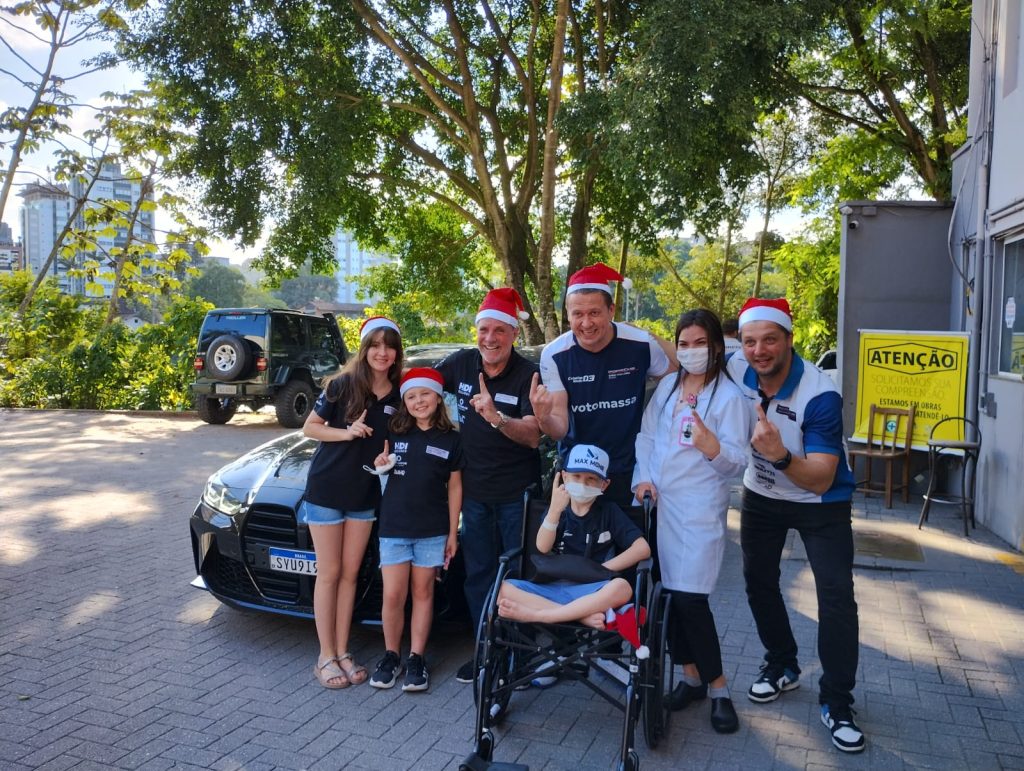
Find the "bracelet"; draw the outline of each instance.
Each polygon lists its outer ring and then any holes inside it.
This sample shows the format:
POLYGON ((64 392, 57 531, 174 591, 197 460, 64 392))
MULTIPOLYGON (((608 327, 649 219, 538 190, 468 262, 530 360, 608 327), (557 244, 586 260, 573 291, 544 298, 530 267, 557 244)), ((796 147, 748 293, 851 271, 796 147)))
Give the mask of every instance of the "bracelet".
POLYGON ((558 528, 558 524, 552 524, 548 522, 546 518, 541 522, 540 527, 546 530, 553 532, 557 532, 558 528))

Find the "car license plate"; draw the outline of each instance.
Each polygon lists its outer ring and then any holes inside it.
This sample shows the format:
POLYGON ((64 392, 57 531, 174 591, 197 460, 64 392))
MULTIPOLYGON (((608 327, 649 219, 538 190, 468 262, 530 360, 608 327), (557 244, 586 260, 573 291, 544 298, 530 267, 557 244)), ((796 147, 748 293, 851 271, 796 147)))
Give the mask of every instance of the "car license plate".
POLYGON ((237 394, 237 386, 229 384, 216 384, 215 387, 215 393, 220 394, 237 394))
POLYGON ((316 557, 314 552, 290 550, 272 547, 268 549, 269 563, 271 569, 276 571, 316 576, 316 557))

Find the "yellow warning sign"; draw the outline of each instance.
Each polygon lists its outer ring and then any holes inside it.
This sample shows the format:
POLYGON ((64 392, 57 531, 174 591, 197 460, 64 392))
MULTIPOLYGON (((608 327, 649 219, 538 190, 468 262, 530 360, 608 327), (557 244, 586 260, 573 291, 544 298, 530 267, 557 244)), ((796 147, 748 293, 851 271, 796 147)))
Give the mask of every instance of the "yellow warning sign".
MULTIPOLYGON (((969 333, 862 330, 860 334, 859 365, 854 440, 866 441, 871 403, 883 407, 907 409, 911 404, 916 405, 914 433, 911 444, 916 449, 927 449, 927 441, 932 427, 943 418, 964 415, 967 376, 969 333)), ((938 437, 949 439, 963 439, 963 423, 952 421, 940 427, 938 437)))

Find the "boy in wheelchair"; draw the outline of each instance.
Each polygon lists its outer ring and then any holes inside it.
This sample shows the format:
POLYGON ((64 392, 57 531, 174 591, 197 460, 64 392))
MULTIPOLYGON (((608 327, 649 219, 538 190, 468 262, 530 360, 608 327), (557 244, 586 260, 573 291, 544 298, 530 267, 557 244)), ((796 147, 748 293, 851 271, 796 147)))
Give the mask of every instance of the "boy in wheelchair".
POLYGON ((607 612, 631 602, 633 589, 628 580, 613 575, 632 568, 651 555, 650 547, 641 530, 614 502, 597 500, 609 484, 607 471, 609 461, 607 453, 594 445, 576 445, 571 451, 562 471, 556 476, 552 490, 550 507, 537 533, 536 547, 540 555, 557 554, 563 557, 536 560, 537 574, 533 580, 507 579, 501 584, 497 606, 499 616, 514 621, 551 624, 578 622, 593 628, 604 629, 607 612))

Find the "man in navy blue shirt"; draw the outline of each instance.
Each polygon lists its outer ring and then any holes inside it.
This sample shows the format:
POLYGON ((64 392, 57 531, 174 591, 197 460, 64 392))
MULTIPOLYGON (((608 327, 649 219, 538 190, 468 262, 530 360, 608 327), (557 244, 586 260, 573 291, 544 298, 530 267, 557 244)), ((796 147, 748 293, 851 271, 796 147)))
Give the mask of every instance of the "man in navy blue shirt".
POLYGON ((576 272, 570 277, 565 301, 571 329, 544 347, 541 362, 542 385, 536 380, 529 396, 542 432, 559 441, 559 452, 563 462, 575 444, 592 444, 606 449, 610 455, 609 486, 604 496, 625 508, 633 504, 631 483, 635 460, 635 440, 641 425, 647 379, 662 377, 678 367, 674 347, 644 330, 614 321, 615 310, 609 281, 626 282, 620 274, 601 262, 576 272))
MULTIPOLYGON (((527 487, 540 480, 539 427, 529 399, 530 387, 538 368, 513 349, 520 320, 526 317, 521 298, 514 289, 500 288, 488 292, 476 317, 477 347, 450 354, 436 368, 443 376, 445 390, 456 395, 461 437, 467 465, 463 472, 463 493, 461 545, 466 568, 465 593, 472 620, 478 623, 487 594, 495 579, 500 554, 522 544, 523 495, 527 487)), ((460 666, 456 680, 467 683, 474 681, 473 661, 460 666)))

